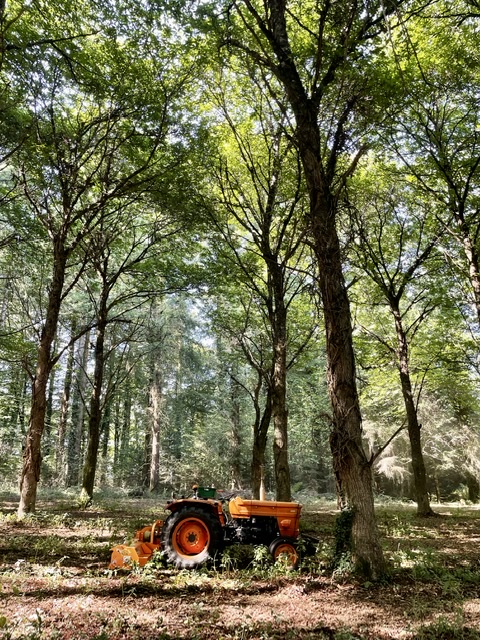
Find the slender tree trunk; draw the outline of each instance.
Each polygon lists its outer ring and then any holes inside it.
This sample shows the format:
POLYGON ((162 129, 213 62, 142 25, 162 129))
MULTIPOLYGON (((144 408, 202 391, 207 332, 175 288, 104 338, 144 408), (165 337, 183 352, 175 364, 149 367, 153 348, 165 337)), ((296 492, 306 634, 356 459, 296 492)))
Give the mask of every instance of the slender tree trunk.
POLYGON ((262 480, 264 480, 263 475, 265 467, 265 453, 267 441, 266 434, 264 435, 260 432, 254 439, 252 451, 252 462, 251 466, 252 486, 252 493, 253 499, 260 500, 260 492, 262 480))
POLYGON ((124 486, 127 481, 130 470, 128 464, 128 458, 130 435, 132 396, 130 381, 127 378, 125 389, 123 404, 123 412, 121 425, 120 440, 119 456, 121 468, 121 479, 124 486))
POLYGON ((435 485, 435 489, 437 504, 441 504, 441 493, 439 481, 438 472, 436 468, 435 469, 434 475, 435 485))
POLYGON ((71 422, 68 435, 67 456, 67 463, 65 485, 68 487, 77 486, 79 482, 80 468, 82 435, 85 410, 85 396, 87 384, 87 378, 86 371, 90 347, 90 331, 79 340, 76 353, 77 370, 72 400, 71 422))
POLYGON ((104 373, 105 361, 105 351, 104 347, 107 322, 106 301, 106 297, 102 296, 98 318, 94 359, 95 363, 94 366, 93 385, 90 403, 90 408, 88 430, 88 440, 83 472, 82 492, 82 496, 92 501, 94 488, 100 439, 101 413, 101 397, 104 373))
POLYGON ((283 298, 283 281, 275 286, 277 292, 275 304, 274 345, 274 361, 272 381, 272 413, 274 432, 273 450, 276 485, 276 499, 280 501, 291 501, 291 485, 288 455, 288 413, 286 403, 286 388, 287 366, 286 360, 287 348, 286 311, 283 298))
POLYGON ((265 468, 265 455, 268 430, 270 425, 272 412, 272 396, 271 387, 268 386, 263 413, 261 411, 257 396, 255 406, 256 418, 254 426, 254 434, 252 452, 251 474, 252 490, 253 499, 260 499, 260 490, 262 478, 262 474, 265 468))
POLYGON ((149 487, 150 479, 150 469, 152 456, 151 435, 151 430, 147 429, 145 431, 144 444, 141 485, 143 489, 147 489, 149 487))
POLYGON ((101 439, 101 471, 100 484, 106 485, 108 481, 107 471, 108 469, 108 448, 110 437, 110 428, 111 416, 112 398, 110 394, 106 400, 101 421, 100 433, 101 439))
POLYGON ((151 436, 150 440, 151 444, 151 452, 149 482, 149 490, 152 492, 158 490, 159 484, 160 459, 161 447, 161 432, 163 409, 163 382, 161 372, 157 363, 153 365, 153 376, 150 387, 151 426, 151 436))
POLYGON ((457 218, 458 223, 462 237, 463 248, 467 259, 470 283, 473 291, 475 309, 479 326, 480 324, 480 274, 479 263, 480 261, 478 251, 470 236, 470 229, 463 220, 457 218))
MULTIPOLYGON (((68 352, 62 397, 58 430, 55 463, 56 475, 62 483, 65 478, 65 446, 68 414, 70 403, 70 397, 72 385, 75 348, 75 344, 73 341, 68 352)), ((72 321, 70 336, 73 336, 76 330, 76 322, 72 321)))
MULTIPOLYGON (((2 299, 0 307, 0 324, 3 328, 7 321, 9 309, 13 294, 12 285, 12 277, 10 273, 8 273, 5 278, 4 283, 2 289, 2 299)), ((0 57, 1 55, 1 33, 0 35, 0 57)), ((0 60, 0 69, 1 67, 1 58, 0 60)), ((1 31, 1 24, 0 29, 1 31)))
POLYGON ((37 362, 32 387, 32 396, 29 426, 23 456, 23 465, 20 483, 20 500, 18 510, 19 518, 35 511, 37 487, 40 478, 41 458, 41 440, 45 425, 45 421, 47 398, 46 398, 48 382, 52 366, 52 347, 56 334, 66 271, 67 255, 63 241, 57 240, 54 245, 53 276, 49 291, 46 315, 37 351, 37 362))
POLYGON ((409 358, 407 337, 405 333, 399 308, 395 302, 389 301, 394 316, 397 338, 397 350, 398 366, 407 419, 408 434, 410 443, 415 492, 417 504, 417 516, 429 516, 433 514, 430 504, 427 487, 427 479, 421 441, 421 428, 413 395, 412 386, 409 369, 409 358))
POLYGON ((231 432, 230 463, 231 489, 238 489, 242 486, 241 477, 241 447, 240 422, 239 385, 231 375, 229 379, 230 387, 230 416, 231 432))
POLYGON ((6 0, 0 0, 0 71, 2 70, 6 51, 5 32, 5 20, 6 0))
POLYGON ((114 458, 113 463, 114 481, 116 485, 119 485, 121 481, 121 472, 120 453, 121 435, 120 414, 120 410, 121 400, 119 396, 115 401, 114 422, 114 458))
MULTIPOLYGON (((53 404, 53 400, 55 385, 55 370, 53 367, 50 371, 45 418, 45 425, 43 437, 43 451, 45 456, 50 455, 52 432, 53 404)), ((57 344, 57 339, 52 346, 52 353, 56 352, 57 344)))
POLYGON ((480 485, 477 477, 476 477, 467 471, 466 474, 466 482, 468 490, 468 499, 474 504, 478 503, 480 494, 480 485))

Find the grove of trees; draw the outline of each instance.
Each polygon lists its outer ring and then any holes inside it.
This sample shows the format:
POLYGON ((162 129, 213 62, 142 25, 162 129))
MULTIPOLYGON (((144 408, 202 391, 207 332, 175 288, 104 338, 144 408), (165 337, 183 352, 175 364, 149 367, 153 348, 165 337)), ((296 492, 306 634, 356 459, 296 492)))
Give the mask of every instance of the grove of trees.
POLYGON ((3 483, 20 486, 19 517, 34 512, 38 485, 71 487, 87 505, 98 486, 164 493, 185 492, 194 481, 260 496, 261 482, 279 500, 334 497, 353 514, 352 541, 357 567, 374 579, 386 569, 373 511, 375 495, 415 500, 419 516, 432 515, 436 500, 479 500, 480 330, 480 6, 476 0, 368 0, 281 0, 217 2, 50 2, 0 2, 0 472, 3 483))

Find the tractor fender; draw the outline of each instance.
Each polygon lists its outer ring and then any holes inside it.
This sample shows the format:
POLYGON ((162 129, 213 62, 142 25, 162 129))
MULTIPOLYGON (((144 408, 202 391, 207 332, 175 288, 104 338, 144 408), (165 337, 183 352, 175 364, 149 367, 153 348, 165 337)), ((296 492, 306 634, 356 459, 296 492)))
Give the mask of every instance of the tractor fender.
POLYGON ((173 514, 185 509, 197 509, 204 510, 208 513, 210 513, 218 520, 222 527, 225 526, 226 520, 225 515, 223 511, 222 504, 219 500, 209 499, 187 498, 173 500, 166 505, 165 509, 170 511, 173 514))

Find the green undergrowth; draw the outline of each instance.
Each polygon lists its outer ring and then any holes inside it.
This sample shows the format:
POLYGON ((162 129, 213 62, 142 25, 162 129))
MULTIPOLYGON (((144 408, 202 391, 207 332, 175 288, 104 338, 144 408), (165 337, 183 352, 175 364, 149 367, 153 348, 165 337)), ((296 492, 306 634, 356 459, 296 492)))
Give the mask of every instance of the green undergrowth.
POLYGON ((411 640, 480 640, 480 632, 464 624, 461 617, 457 620, 451 621, 444 617, 440 617, 437 621, 429 625, 424 625, 418 628, 411 636, 411 640))

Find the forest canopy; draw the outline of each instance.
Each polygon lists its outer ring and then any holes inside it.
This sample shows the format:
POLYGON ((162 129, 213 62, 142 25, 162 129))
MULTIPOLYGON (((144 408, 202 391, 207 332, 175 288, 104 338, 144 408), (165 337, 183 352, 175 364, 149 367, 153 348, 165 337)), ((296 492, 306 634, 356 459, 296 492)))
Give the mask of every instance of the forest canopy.
POLYGON ((432 501, 479 500, 480 149, 479 140, 480 9, 475 1, 292 2, 170 3, 152 2, 11 2, 0 3, 0 472, 4 485, 21 484, 20 515, 34 511, 37 485, 73 487, 87 502, 101 486, 162 493, 184 491, 195 482, 259 495, 261 482, 277 500, 333 495, 363 514, 354 528, 357 546, 376 574, 375 563, 359 542, 365 535, 374 550, 373 495, 416 500, 419 514, 429 515, 432 501))

